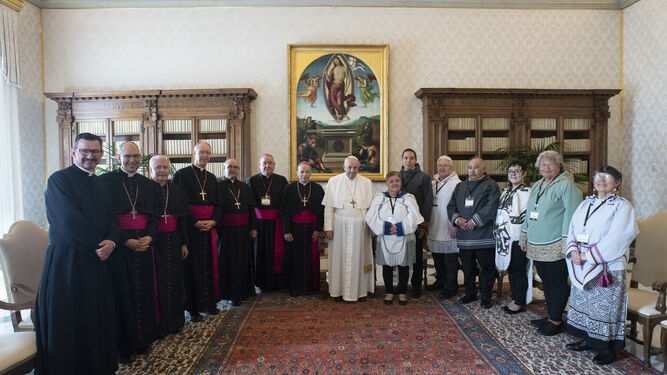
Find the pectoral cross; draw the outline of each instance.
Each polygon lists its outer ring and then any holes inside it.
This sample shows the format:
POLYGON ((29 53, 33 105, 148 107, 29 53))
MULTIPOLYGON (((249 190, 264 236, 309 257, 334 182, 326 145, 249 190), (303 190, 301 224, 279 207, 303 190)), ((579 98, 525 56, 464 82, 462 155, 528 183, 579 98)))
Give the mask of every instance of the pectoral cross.
POLYGON ((207 193, 203 190, 198 194, 201 195, 202 199, 202 201, 206 200, 206 195, 207 193))
POLYGON ((132 219, 135 220, 136 218, 137 211, 135 209, 131 209, 133 210, 129 213, 132 215, 132 219))
POLYGON ((352 208, 356 208, 356 206, 355 206, 357 202, 354 200, 354 198, 352 198, 352 201, 351 199, 350 204, 354 207, 352 208))
POLYGON ((164 223, 167 224, 168 222, 167 218, 168 218, 169 215, 168 215, 165 210, 162 216, 161 214, 162 219, 163 217, 164 219, 164 223))
POLYGON ((304 197, 301 199, 301 203, 302 201, 304 207, 306 207, 308 202, 308 199, 305 197, 304 197))
POLYGON ((237 201, 233 204, 235 205, 237 210, 240 210, 241 203, 237 201))

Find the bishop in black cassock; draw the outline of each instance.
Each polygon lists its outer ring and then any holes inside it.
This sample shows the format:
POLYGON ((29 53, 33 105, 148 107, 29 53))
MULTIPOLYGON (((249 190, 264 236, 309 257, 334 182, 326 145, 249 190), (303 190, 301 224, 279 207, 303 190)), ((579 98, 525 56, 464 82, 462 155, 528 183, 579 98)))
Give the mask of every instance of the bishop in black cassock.
POLYGON ((255 228, 254 200, 248 185, 236 179, 239 169, 238 162, 234 159, 228 159, 225 163, 225 177, 218 186, 222 200, 221 226, 218 228, 220 235, 219 249, 220 285, 222 299, 230 300, 234 306, 240 305, 242 299, 255 295, 253 275, 253 261, 251 245, 251 236, 255 238, 257 231, 250 228, 255 228))
POLYGON ((108 259, 114 248, 114 243, 119 244, 118 221, 112 217, 112 208, 109 189, 93 173, 102 153, 101 140, 95 135, 84 133, 77 137, 73 154, 75 164, 50 176, 45 194, 46 211, 49 224, 49 246, 47 250, 35 308, 35 326, 37 353, 35 374, 98 374, 103 375, 114 374, 117 369, 116 326, 111 265, 108 259))
POLYGON ((194 225, 195 219, 190 210, 187 197, 179 187, 168 181, 170 166, 169 159, 163 155, 155 155, 150 160, 151 177, 159 186, 161 203, 159 214, 159 229, 158 236, 154 242, 155 252, 156 280, 158 287, 158 332, 159 336, 180 331, 184 325, 184 300, 185 294, 183 268, 183 262, 188 253, 188 229, 194 225))
POLYGON ((321 203, 324 196, 324 189, 318 184, 310 181, 310 165, 304 163, 299 165, 297 172, 300 181, 293 182, 286 186, 284 191, 281 218, 286 243, 282 277, 282 285, 289 290, 291 295, 308 294, 319 291, 320 269, 319 246, 319 232, 323 230, 324 214, 324 207, 321 203))
POLYGON ((275 165, 273 156, 265 153, 259 161, 260 172, 245 180, 250 187, 255 203, 256 224, 257 236, 253 242, 255 262, 255 285, 264 291, 277 289, 279 285, 284 253, 284 240, 280 217, 281 204, 283 191, 288 182, 286 178, 280 175, 273 173, 275 165))
POLYGON ((219 312, 216 305, 220 299, 219 288, 217 234, 215 228, 218 224, 221 208, 217 188, 216 176, 205 170, 211 155, 210 147, 207 143, 201 142, 195 147, 193 164, 177 171, 173 177, 173 182, 181 188, 187 196, 191 211, 197 220, 189 229, 189 254, 184 263, 184 270, 186 297, 185 308, 189 313, 192 321, 197 322, 202 320, 200 312, 215 314, 219 312))
POLYGON ((154 182, 137 172, 141 156, 138 148, 133 142, 126 142, 121 145, 118 157, 121 164, 120 169, 100 176, 101 180, 110 187, 114 211, 120 224, 120 241, 111 258, 114 271, 117 311, 119 360, 124 363, 133 361, 135 355, 146 351, 157 337, 157 293, 155 281, 154 252, 150 245, 153 239, 157 238, 158 227, 159 197, 158 187, 154 182))

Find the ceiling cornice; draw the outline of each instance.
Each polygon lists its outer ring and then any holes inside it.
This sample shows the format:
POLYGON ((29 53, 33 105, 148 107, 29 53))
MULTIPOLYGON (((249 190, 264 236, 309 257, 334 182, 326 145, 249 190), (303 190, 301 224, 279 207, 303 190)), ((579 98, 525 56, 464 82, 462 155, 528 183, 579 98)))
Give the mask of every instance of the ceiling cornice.
POLYGON ((0 4, 5 5, 14 10, 20 12, 22 8, 24 0, 0 0, 0 4))
MULTIPOLYGON (((26 0, 34 5, 43 9, 136 8, 189 7, 357 7, 422 8, 480 8, 503 9, 593 9, 620 10, 640 0, 26 0)), ((17 0, 1 0, 10 2, 17 0)))

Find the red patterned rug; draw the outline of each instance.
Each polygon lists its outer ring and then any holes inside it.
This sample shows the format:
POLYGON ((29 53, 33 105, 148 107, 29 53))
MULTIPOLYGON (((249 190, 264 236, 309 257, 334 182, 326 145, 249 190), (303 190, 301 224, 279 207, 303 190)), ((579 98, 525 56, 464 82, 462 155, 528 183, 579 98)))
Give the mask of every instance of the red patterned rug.
POLYGON ((188 323, 182 333, 169 336, 156 344, 150 354, 139 358, 132 366, 122 366, 119 374, 391 374, 659 374, 652 370, 642 370, 641 361, 626 353, 621 353, 620 360, 609 366, 602 367, 592 364, 592 353, 574 353, 564 349, 564 344, 575 340, 566 334, 548 338, 537 335, 528 322, 538 316, 534 311, 510 317, 497 306, 485 311, 476 303, 462 305, 453 300, 440 302, 430 292, 404 306, 384 305, 381 297, 358 303, 335 302, 331 299, 323 300, 318 296, 290 297, 283 293, 269 293, 255 298, 239 307, 222 306, 227 310, 217 316, 206 318, 204 323, 194 324, 188 323))

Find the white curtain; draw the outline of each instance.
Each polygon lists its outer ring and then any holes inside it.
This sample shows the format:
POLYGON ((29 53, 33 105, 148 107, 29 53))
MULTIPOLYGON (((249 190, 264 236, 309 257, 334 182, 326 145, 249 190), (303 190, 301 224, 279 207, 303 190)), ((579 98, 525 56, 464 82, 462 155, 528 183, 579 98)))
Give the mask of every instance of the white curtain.
POLYGON ((16 12, 3 5, 0 5, 0 175, 2 179, 0 183, 0 235, 7 232, 13 222, 22 218, 21 169, 21 152, 19 144, 18 98, 18 79, 19 69, 17 21, 16 12))

